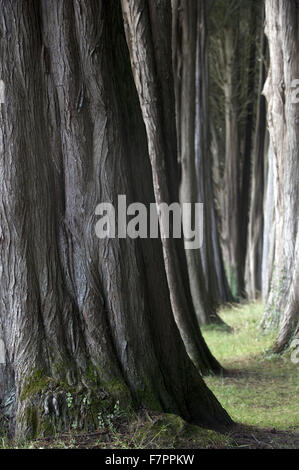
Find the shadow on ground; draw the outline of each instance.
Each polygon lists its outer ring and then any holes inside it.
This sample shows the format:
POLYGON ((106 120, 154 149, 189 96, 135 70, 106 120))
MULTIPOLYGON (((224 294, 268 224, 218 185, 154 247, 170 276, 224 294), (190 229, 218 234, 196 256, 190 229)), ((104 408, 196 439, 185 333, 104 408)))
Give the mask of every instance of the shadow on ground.
POLYGON ((299 433, 295 432, 291 432, 281 431, 274 428, 270 429, 263 429, 252 426, 245 426, 238 423, 230 434, 230 437, 235 441, 235 445, 237 448, 258 449, 299 449, 299 433))

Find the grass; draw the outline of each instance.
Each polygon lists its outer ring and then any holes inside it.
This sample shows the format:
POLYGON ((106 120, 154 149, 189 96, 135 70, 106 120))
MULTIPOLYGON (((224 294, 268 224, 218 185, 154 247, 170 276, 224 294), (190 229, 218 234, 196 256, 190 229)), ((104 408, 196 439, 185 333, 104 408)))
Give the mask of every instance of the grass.
POLYGON ((198 426, 189 424, 180 417, 172 414, 164 414, 145 411, 135 416, 129 423, 119 428, 118 432, 114 433, 110 440, 106 444, 101 446, 102 448, 143 449, 157 449, 161 448, 166 449, 182 449, 203 448, 207 449, 228 447, 233 445, 233 441, 230 437, 211 430, 204 429, 198 426))
POLYGON ((229 370, 233 370, 237 372, 228 377, 210 377, 206 379, 208 385, 221 403, 235 421, 248 425, 284 431, 299 431, 299 412, 298 408, 299 396, 299 366, 291 362, 290 353, 277 356, 267 352, 273 343, 276 333, 264 334, 259 330, 259 324, 263 314, 263 305, 259 303, 236 306, 223 309, 220 313, 221 318, 234 329, 231 334, 212 326, 203 328, 203 334, 211 350, 223 366, 229 370))

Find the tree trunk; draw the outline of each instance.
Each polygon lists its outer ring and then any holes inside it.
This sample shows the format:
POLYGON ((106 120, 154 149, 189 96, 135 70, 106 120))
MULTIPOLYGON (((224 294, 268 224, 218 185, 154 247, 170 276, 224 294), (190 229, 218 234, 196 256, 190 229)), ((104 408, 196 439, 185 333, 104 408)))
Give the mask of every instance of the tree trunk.
MULTIPOLYGON (((209 111, 209 103, 208 44, 208 33, 207 18, 213 6, 213 1, 209 0, 205 2, 200 2, 198 6, 197 25, 196 66, 196 72, 195 76, 196 84, 196 106, 195 151, 196 170, 198 189, 198 199, 205 203, 204 243, 203 250, 201 251, 205 277, 207 280, 207 288, 210 304, 215 308, 218 304, 232 301, 232 297, 225 273, 222 253, 220 245, 217 216, 215 206, 215 199, 212 176, 212 155, 210 146, 209 111)), ((219 321, 219 317, 214 316, 214 320, 219 321)))
POLYGON ((266 166, 266 177, 265 182, 266 182, 264 202, 263 217, 264 221, 263 238, 262 272, 262 300, 266 303, 270 291, 272 274, 274 265, 275 231, 275 219, 274 196, 274 166, 273 149, 271 143, 269 140, 269 135, 267 132, 267 144, 268 148, 266 152, 266 156, 265 160, 266 166))
POLYGON ((96 427, 99 410, 105 414, 118 399, 122 407, 136 404, 179 414, 188 420, 211 426, 230 423, 230 419, 204 383, 187 355, 173 318, 160 240, 98 239, 95 235, 95 207, 100 202, 117 203, 118 194, 126 194, 128 201, 152 202, 154 198, 144 129, 130 69, 119 6, 107 1, 58 1, 30 2, 20 0, 16 2, 0 1, 1 21, 1 76, 6 86, 5 104, 1 108, 0 169, 1 198, 0 205, 0 283, 0 324, 6 352, 6 363, 0 371, 2 416, 7 414, 18 435, 36 436, 67 428, 73 423, 79 426, 96 427))
MULTIPOLYGON (((155 198, 157 205, 165 203, 170 204, 179 200, 178 189, 179 188, 176 131, 174 89, 171 55, 171 9, 168 1, 122 0, 123 11, 127 41, 130 50, 131 64, 147 134, 148 148, 152 169, 155 198)), ((203 338, 197 321, 190 290, 183 240, 165 237, 165 228, 168 223, 164 218, 164 214, 160 211, 159 219, 166 272, 174 316, 188 353, 199 370, 203 373, 213 372, 218 373, 222 371, 221 367, 211 354, 203 338)))
POLYGON ((266 131, 266 105, 265 98, 262 94, 266 76, 264 59, 266 54, 266 38, 262 30, 260 67, 259 76, 258 96, 256 120, 254 146, 253 150, 251 196, 248 232, 246 269, 246 291, 249 299, 254 300, 262 293, 262 268, 263 246, 263 214, 264 192, 264 170, 266 131))
POLYGON ((299 50, 299 16, 298 3, 294 0, 266 0, 266 32, 269 41, 270 57, 270 69, 264 92, 268 102, 268 122, 273 155, 275 212, 275 247, 274 258, 275 264, 272 276, 270 293, 268 298, 266 315, 275 323, 279 324, 280 330, 274 347, 274 351, 282 351, 288 344, 298 329, 299 311, 299 233, 298 229, 299 211, 298 183, 299 179, 299 153, 298 105, 293 83, 299 76, 298 54, 299 50))
POLYGON ((228 293, 218 235, 218 231, 215 212, 209 149, 208 110, 208 71, 207 56, 206 6, 204 2, 191 1, 187 3, 179 0, 174 0, 172 4, 173 10, 173 54, 178 144, 179 161, 181 167, 180 202, 204 203, 203 247, 199 250, 186 250, 188 268, 192 297, 199 323, 206 324, 215 322, 222 323, 216 312, 218 305, 228 299, 228 293))
POLYGON ((224 85, 225 107, 225 160, 224 179, 225 183, 224 198, 224 209, 222 223, 222 236, 224 248, 224 254, 225 264, 229 278, 233 295, 237 299, 244 291, 244 271, 240 226, 241 189, 240 184, 241 179, 240 170, 241 151, 240 147, 241 141, 239 126, 238 105, 236 95, 236 84, 235 80, 236 70, 234 65, 238 55, 235 45, 236 40, 233 29, 229 28, 225 33, 225 43, 224 45, 225 63, 224 74, 225 72, 224 85))
MULTIPOLYGON (((250 216, 250 209, 252 209, 250 202, 251 186, 253 186, 252 177, 252 171, 253 151, 256 152, 256 147, 253 147, 254 139, 254 119, 257 119, 259 102, 260 96, 257 96, 258 106, 255 106, 256 74, 257 69, 256 65, 257 61, 257 43, 258 39, 257 34, 257 16, 260 15, 260 10, 257 10, 256 2, 251 2, 250 20, 249 27, 249 36, 251 43, 249 50, 246 97, 247 97, 245 128, 244 143, 244 150, 242 170, 242 174, 239 209, 240 213, 240 241, 242 257, 239 262, 242 263, 242 271, 244 279, 244 291, 240 291, 241 295, 245 295, 245 279, 246 261, 248 245, 248 235, 250 216)), ((260 116, 261 120, 256 124, 261 126, 260 131, 263 132, 261 127, 266 125, 261 121, 266 117, 260 116)), ((263 172, 261 172, 259 177, 263 178, 263 172)), ((259 87, 257 94, 262 91, 259 87)), ((264 140, 262 135, 262 145, 264 140)), ((264 152, 262 147, 261 152, 264 152)), ((263 10, 263 3, 261 7, 263 10)))

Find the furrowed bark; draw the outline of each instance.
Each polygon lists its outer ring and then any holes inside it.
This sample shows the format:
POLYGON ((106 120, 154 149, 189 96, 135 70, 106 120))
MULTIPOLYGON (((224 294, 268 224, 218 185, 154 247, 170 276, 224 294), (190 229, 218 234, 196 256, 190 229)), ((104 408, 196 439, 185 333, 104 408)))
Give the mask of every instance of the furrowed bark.
MULTIPOLYGON (((148 150, 152 169, 155 200, 158 205, 165 203, 169 204, 178 201, 178 186, 176 134, 171 56, 171 13, 169 2, 165 1, 158 3, 154 1, 149 2, 142 0, 131 1, 123 0, 122 4, 126 35, 131 59, 131 64, 147 134, 148 150), (160 37, 161 31, 166 31, 165 37, 160 37)), ((203 373, 213 372, 218 374, 222 369, 208 349, 198 326, 189 286, 187 267, 182 239, 166 238, 164 214, 160 212, 159 219, 166 272, 174 316, 189 355, 198 369, 203 373)))
POLYGON ((298 257, 299 249, 298 221, 299 217, 298 191, 299 165, 298 145, 299 141, 298 118, 298 101, 296 93, 297 82, 292 82, 299 78, 299 70, 297 57, 299 45, 299 15, 297 2, 293 0, 289 1, 266 0, 266 32, 269 41, 270 59, 270 69, 264 92, 268 102, 268 120, 271 143, 273 150, 274 189, 275 207, 275 236, 274 267, 271 279, 271 286, 267 304, 266 323, 279 325, 279 333, 274 348, 275 352, 279 352, 286 348, 294 335, 298 333, 299 307, 299 261, 298 257))
POLYGON ((188 420, 211 426, 231 423, 229 418, 202 380, 187 354, 173 318, 160 240, 98 239, 95 234, 95 206, 102 201, 117 204, 117 195, 125 194, 129 202, 135 200, 149 202, 154 200, 146 137, 132 76, 123 30, 120 5, 90 0, 29 2, 22 0, 16 2, 0 1, 1 21, 1 76, 6 86, 5 104, 1 107, 0 148, 0 259, 0 331, 5 344, 7 362, 0 372, 0 396, 2 412, 17 435, 31 437, 69 428, 73 424, 79 427, 96 428, 98 412, 107 413, 118 399, 122 408, 135 405, 181 414, 188 420))

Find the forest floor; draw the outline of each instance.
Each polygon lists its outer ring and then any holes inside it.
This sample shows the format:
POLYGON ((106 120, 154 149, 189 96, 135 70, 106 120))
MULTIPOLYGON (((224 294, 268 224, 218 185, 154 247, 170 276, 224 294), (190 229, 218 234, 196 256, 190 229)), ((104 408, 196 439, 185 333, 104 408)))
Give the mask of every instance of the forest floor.
POLYGON ((233 419, 237 424, 229 433, 221 434, 188 424, 177 416, 144 411, 129 418, 119 412, 115 412, 115 419, 110 420, 105 428, 92 433, 73 431, 51 438, 46 438, 24 443, 16 443, 0 437, 0 448, 87 448, 126 449, 139 448, 150 449, 239 448, 249 449, 262 448, 268 449, 289 448, 299 448, 299 364, 292 363, 289 352, 279 356, 271 355, 268 351, 275 337, 275 332, 264 335, 258 327, 263 314, 263 305, 259 303, 233 306, 222 310, 219 315, 233 329, 230 333, 216 326, 203 327, 203 333, 210 348, 219 361, 230 373, 225 377, 206 377, 206 382, 233 419))
POLYGON ((204 327, 203 334, 212 352, 223 366, 229 371, 229 377, 206 377, 206 382, 235 422, 243 424, 232 435, 238 446, 254 448, 299 448, 299 364, 294 364, 291 360, 291 352, 287 352, 281 355, 272 355, 269 351, 278 332, 263 333, 259 326, 265 309, 262 303, 258 302, 253 304, 238 305, 223 309, 220 313, 221 318, 234 329, 232 333, 226 333, 214 326, 204 327))

